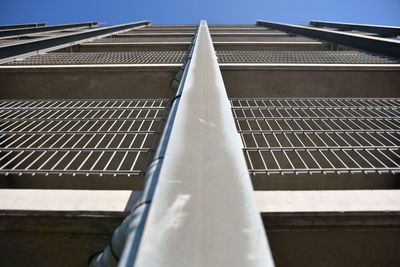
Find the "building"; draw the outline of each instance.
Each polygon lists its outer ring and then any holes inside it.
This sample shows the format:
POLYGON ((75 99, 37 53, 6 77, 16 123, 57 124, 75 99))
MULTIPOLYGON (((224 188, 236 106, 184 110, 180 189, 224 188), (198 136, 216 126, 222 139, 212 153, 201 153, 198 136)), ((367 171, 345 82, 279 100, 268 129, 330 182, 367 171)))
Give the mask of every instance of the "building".
POLYGON ((119 260, 119 266, 259 266, 315 266, 397 266, 399 261, 400 231, 399 157, 400 133, 399 28, 314 21, 308 27, 260 21, 253 25, 208 25, 204 20, 198 25, 153 25, 145 21, 113 26, 99 26, 96 22, 50 26, 39 23, 31 25, 10 25, 0 30, 0 51, 1 121, 0 260, 2 266, 84 266, 119 260), (113 233, 126 216, 123 227, 113 233))

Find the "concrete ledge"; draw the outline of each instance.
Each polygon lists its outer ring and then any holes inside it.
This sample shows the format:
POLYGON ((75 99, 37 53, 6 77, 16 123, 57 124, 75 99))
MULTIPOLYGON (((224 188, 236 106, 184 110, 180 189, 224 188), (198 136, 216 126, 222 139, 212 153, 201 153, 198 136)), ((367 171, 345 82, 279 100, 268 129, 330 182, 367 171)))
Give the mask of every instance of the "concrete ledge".
MULTIPOLYGON (((389 212, 400 212, 400 190, 348 190, 344 191, 255 191, 254 193, 260 213, 266 213, 270 214, 275 213, 338 213, 338 215, 343 215, 347 212, 357 213, 358 212, 378 212, 383 214, 389 212)), ((115 212, 124 214, 131 209, 140 197, 140 191, 120 190, 45 190, 11 189, 0 189, 0 214, 4 214, 8 211, 24 211, 28 212, 35 211, 63 211, 75 212, 79 211, 106 212, 115 212)))
POLYGON ((345 191, 254 191, 257 203, 261 213, 278 213, 300 212, 302 213, 311 212, 315 213, 320 212, 337 212, 341 214, 345 212, 400 212, 400 190, 349 190, 345 191))
POLYGON ((98 213, 121 213, 124 215, 132 209, 141 196, 141 191, 135 191, 123 190, 119 191, 113 190, 101 190, 97 191, 93 190, 34 190, 2 189, 0 192, 0 214, 8 213, 6 211, 21 212, 23 211, 30 212, 36 211, 49 212, 55 211, 60 212, 68 212, 86 211, 91 214, 98 213))
MULTIPOLYGON (((397 252, 400 245, 400 190, 350 190, 348 191, 258 191, 254 193, 264 222, 276 265, 280 267, 334 267, 338 266, 389 267, 397 267, 400 257, 397 252)), ((133 204, 138 192, 127 191, 47 190, 0 190, 0 255, 2 266, 57 266, 61 267, 78 266, 86 267, 89 259, 94 253, 103 249, 109 242, 113 231, 127 214, 127 211, 133 204)))

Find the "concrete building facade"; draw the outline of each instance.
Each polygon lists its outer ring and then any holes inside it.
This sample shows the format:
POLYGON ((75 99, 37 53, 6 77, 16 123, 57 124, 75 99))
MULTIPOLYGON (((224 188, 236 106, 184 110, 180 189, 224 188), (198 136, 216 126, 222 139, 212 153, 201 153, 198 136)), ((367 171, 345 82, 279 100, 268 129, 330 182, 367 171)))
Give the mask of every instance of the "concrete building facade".
POLYGON ((400 147, 400 32, 400 28, 314 21, 304 26, 258 21, 253 25, 209 25, 203 20, 197 25, 154 25, 145 21, 113 26, 100 26, 95 22, 47 26, 41 23, 0 28, 0 187, 0 266, 9 266, 353 266, 398 266, 400 241, 400 195, 399 191, 400 147))

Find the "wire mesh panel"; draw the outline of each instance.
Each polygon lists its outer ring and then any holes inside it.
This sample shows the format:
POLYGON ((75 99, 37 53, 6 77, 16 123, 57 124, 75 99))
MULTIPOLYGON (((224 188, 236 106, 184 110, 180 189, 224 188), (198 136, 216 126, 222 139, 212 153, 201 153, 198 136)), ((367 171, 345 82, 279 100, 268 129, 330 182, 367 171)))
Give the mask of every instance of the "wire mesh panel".
POLYGON ((164 117, 168 100, 136 100, 24 100, 0 101, 0 174, 92 174, 101 175, 105 174, 116 175, 141 175, 145 169, 155 147, 159 134, 162 129, 164 117))
POLYGON ((146 27, 146 28, 137 29, 130 31, 124 32, 127 33, 188 33, 195 34, 197 28, 193 27, 194 28, 182 28, 184 27, 178 28, 150 28, 146 27))
POLYGON ((114 37, 98 39, 91 42, 92 43, 128 43, 147 42, 190 42, 192 41, 192 37, 188 36, 181 36, 163 37, 141 36, 129 36, 125 37, 114 37))
POLYGON ((187 51, 131 51, 129 52, 81 52, 61 53, 57 52, 40 55, 36 55, 25 59, 7 63, 7 65, 57 65, 80 64, 164 64, 183 63, 186 57, 187 51))
POLYGON ((232 110, 243 143, 245 156, 248 162, 249 171, 254 174, 347 173, 400 173, 400 99, 333 99, 329 98, 313 99, 283 99, 231 99, 232 110))
POLYGON ((244 42, 318 42, 318 40, 305 37, 278 37, 274 36, 254 37, 250 37, 246 36, 242 37, 216 36, 212 36, 212 40, 215 42, 235 42, 239 41, 244 42))
POLYGON ((273 32, 278 33, 283 31, 272 30, 269 30, 263 27, 252 27, 254 28, 248 27, 250 28, 244 27, 223 27, 219 28, 210 28, 210 32, 211 34, 216 33, 265 33, 269 32, 271 33, 273 32))
POLYGON ((217 51, 218 61, 221 63, 329 63, 344 64, 348 63, 355 64, 384 64, 399 63, 398 60, 388 58, 388 57, 370 54, 365 52, 357 51, 237 51, 231 50, 233 51, 217 51))

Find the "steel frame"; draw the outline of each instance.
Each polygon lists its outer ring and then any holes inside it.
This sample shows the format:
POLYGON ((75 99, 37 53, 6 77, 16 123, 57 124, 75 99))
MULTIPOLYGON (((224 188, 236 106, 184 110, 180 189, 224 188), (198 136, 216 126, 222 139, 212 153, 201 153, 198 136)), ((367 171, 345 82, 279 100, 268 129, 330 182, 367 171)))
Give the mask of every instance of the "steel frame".
POLYGON ((287 24, 266 21, 258 20, 257 25, 305 36, 318 39, 325 41, 339 44, 369 51, 384 55, 395 57, 400 57, 400 42, 398 41, 382 38, 367 36, 363 36, 352 33, 348 33, 310 27, 287 24))
POLYGON ((51 31, 67 29, 85 27, 90 27, 97 26, 99 22, 87 22, 85 23, 63 24, 62 25, 42 26, 37 26, 29 28, 28 27, 24 28, 12 29, 0 30, 0 37, 4 37, 17 36, 35 33, 39 33, 51 31))
POLYGON ((39 27, 46 26, 46 23, 33 23, 29 24, 22 24, 6 25, 0 25, 0 30, 15 29, 24 28, 39 27))
POLYGON ((13 44, 7 44, 0 47, 0 60, 5 61, 11 58, 21 55, 50 48, 55 48, 55 47, 84 40, 90 38, 125 30, 147 25, 149 24, 149 21, 142 21, 114 26, 99 28, 86 30, 81 32, 72 33, 59 36, 40 38, 19 43, 13 44))
POLYGON ((310 21, 310 25, 312 25, 318 27, 328 27, 335 28, 341 30, 346 30, 350 31, 354 30, 366 32, 374 33, 387 37, 395 37, 399 35, 400 35, 400 27, 386 26, 372 25, 364 24, 342 23, 336 22, 320 21, 312 20, 314 21, 310 21))

